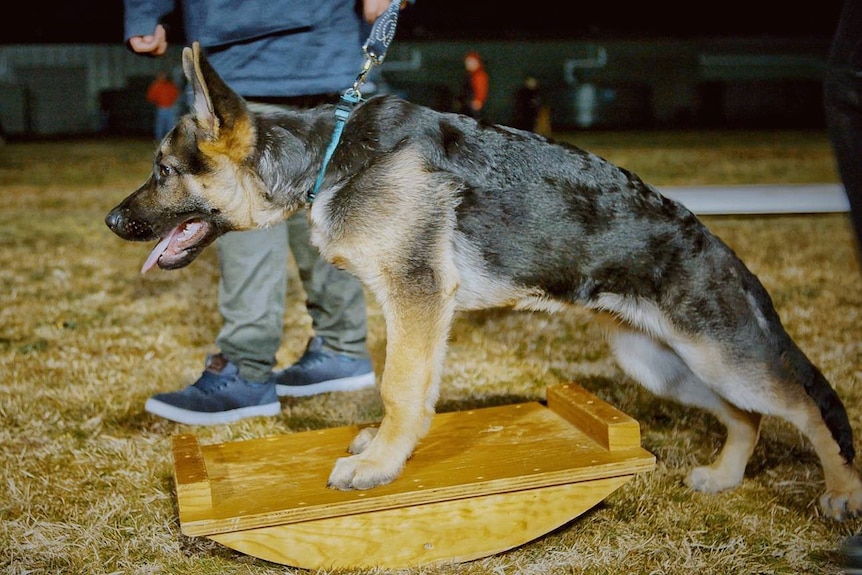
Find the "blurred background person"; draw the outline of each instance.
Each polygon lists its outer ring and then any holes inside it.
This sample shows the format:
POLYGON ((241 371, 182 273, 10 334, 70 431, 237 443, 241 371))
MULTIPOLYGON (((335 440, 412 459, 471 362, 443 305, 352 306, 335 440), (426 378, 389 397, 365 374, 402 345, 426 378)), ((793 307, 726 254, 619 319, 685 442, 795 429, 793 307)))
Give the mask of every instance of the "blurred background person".
POLYGON ((477 119, 485 119, 484 109, 489 93, 489 76, 485 68, 484 63, 478 52, 472 51, 465 55, 464 60, 465 76, 459 100, 459 111, 477 119))
POLYGON ((535 131, 540 110, 542 105, 542 101, 537 80, 534 76, 526 75, 522 84, 515 92, 512 110, 512 127, 524 130, 535 131))
POLYGON ((146 94, 146 99, 155 106, 154 136, 156 141, 160 142, 173 127, 177 120, 177 105, 180 94, 180 89, 173 81, 166 71, 159 71, 154 79, 148 87, 146 94))

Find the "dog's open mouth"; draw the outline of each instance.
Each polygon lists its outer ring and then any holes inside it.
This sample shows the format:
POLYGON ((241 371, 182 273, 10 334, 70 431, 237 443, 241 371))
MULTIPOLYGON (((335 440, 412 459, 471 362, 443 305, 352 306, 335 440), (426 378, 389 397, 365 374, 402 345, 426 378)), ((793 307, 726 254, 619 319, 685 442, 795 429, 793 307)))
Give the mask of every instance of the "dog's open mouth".
POLYGON ((206 221, 198 219, 191 219, 182 223, 170 231, 166 237, 162 238, 149 255, 141 269, 141 273, 144 274, 157 264, 164 269, 171 269, 183 266, 196 256, 203 246, 199 246, 204 239, 208 238, 211 225, 206 221))

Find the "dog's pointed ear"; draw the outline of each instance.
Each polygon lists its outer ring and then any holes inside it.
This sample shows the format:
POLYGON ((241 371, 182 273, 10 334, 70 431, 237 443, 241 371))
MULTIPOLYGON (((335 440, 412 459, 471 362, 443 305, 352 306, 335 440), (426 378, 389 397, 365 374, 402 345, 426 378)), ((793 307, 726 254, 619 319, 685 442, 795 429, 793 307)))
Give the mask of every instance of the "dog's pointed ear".
POLYGON ((195 42, 192 47, 184 48, 182 58, 183 69, 187 80, 193 91, 193 103, 192 108, 198 125, 210 133, 213 137, 217 137, 218 131, 218 120, 215 114, 207 83, 200 65, 201 55, 199 43, 195 42))
POLYGON ((211 66, 202 51, 198 42, 194 42, 191 48, 187 47, 183 50, 182 60, 184 73, 193 91, 193 112, 198 125, 214 139, 221 137, 224 130, 231 130, 248 119, 248 110, 243 100, 232 90, 227 85, 211 66))

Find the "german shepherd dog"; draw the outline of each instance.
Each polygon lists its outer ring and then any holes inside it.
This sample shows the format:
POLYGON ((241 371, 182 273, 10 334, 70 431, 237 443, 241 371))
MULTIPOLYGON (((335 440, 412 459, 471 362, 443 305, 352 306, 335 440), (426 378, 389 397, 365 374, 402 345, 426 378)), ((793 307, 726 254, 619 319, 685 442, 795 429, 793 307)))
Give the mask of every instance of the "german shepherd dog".
POLYGON ((839 520, 862 510, 862 479, 854 464, 854 442, 845 408, 830 384, 787 334, 765 288, 740 259, 691 212, 629 172, 583 150, 509 127, 482 124, 462 115, 438 112, 385 94, 359 102, 351 111, 316 198, 310 197, 336 123, 333 104, 302 111, 255 107, 231 91, 195 45, 183 51, 183 67, 194 94, 192 109, 159 144, 150 178, 106 216, 107 226, 126 241, 160 241, 143 267, 180 268, 191 263, 212 240, 226 232, 269 226, 306 207, 312 230, 312 241, 328 261, 355 274, 375 296, 385 317, 387 345, 380 390, 385 412, 378 428, 362 430, 334 466, 327 485, 340 490, 372 488, 394 480, 429 426, 435 407, 450 327, 456 311, 505 307, 552 312, 578 305, 593 310, 606 329, 609 345, 623 371, 659 396, 708 410, 728 429, 725 444, 714 463, 692 469, 685 482, 696 491, 717 492, 739 485, 758 438, 762 415, 779 416, 794 424, 810 440, 823 468, 826 489, 819 501, 825 515, 839 520))

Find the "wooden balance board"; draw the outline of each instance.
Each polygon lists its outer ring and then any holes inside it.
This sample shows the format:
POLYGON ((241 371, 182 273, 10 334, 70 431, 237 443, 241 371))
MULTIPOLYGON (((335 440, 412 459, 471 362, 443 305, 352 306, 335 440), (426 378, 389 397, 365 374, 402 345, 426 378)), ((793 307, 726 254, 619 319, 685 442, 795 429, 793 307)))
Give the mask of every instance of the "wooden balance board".
POLYGON ((653 469, 655 456, 641 448, 638 422, 573 383, 547 388, 547 402, 532 402, 434 415, 430 431, 418 446, 399 477, 390 484, 363 491, 335 491, 325 486, 335 459, 346 455, 346 448, 361 427, 351 426, 201 446, 195 435, 176 435, 172 441, 181 532, 189 536, 205 536, 243 553, 277 563, 309 569, 364 568, 374 567, 399 568, 474 560, 516 547, 543 535, 584 513, 639 473, 653 469))

